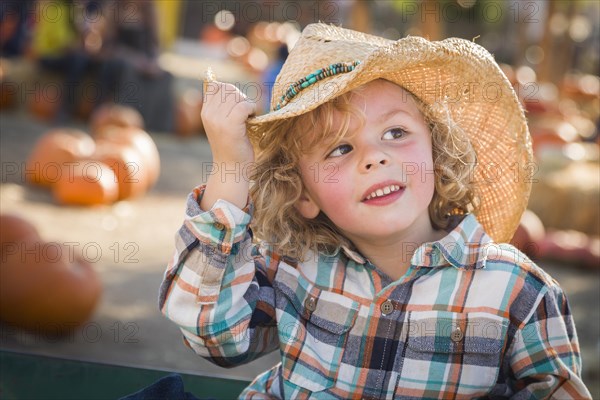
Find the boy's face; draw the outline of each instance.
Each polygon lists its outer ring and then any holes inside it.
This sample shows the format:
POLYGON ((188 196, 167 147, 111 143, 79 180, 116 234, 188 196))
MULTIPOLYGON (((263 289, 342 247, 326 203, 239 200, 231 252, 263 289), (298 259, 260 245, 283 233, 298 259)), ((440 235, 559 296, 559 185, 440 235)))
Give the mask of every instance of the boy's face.
MULTIPOLYGON (((300 165, 305 191, 295 206, 305 218, 315 218, 321 211, 360 249, 361 242, 400 240, 410 240, 415 234, 431 230, 428 208, 434 193, 434 164, 432 158, 431 133, 412 97, 399 86, 384 80, 377 80, 364 85, 359 92, 351 97, 350 103, 364 112, 365 120, 351 119, 349 133, 338 143, 329 148, 317 146, 307 154, 301 156, 300 165)), ((334 117, 334 129, 341 125, 342 117, 338 112, 334 117)))

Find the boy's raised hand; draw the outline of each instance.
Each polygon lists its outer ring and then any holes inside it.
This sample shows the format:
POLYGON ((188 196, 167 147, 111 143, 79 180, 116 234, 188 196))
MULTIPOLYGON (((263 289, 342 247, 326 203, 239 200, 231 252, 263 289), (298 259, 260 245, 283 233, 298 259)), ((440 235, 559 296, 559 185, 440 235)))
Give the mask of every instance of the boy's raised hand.
POLYGON ((254 161, 254 153, 246 132, 246 121, 256 110, 256 105, 248 100, 244 94, 231 84, 213 81, 206 83, 203 106, 201 116, 203 123, 212 152, 214 162, 228 163, 248 163, 254 161))
POLYGON ((247 100, 246 96, 233 85, 214 81, 208 81, 205 86, 204 101, 201 116, 213 156, 213 167, 215 172, 209 176, 200 206, 205 211, 210 210, 218 199, 226 200, 240 208, 244 208, 247 203, 249 188, 248 167, 254 162, 254 151, 247 135, 246 121, 256 110, 255 104, 247 100))

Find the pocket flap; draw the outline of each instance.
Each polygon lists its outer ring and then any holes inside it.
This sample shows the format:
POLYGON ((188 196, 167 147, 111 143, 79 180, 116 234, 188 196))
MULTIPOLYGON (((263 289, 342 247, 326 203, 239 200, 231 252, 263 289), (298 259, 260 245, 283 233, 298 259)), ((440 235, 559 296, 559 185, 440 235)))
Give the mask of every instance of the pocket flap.
POLYGON ((411 311, 408 317, 408 345, 412 350, 420 352, 443 353, 465 353, 496 354, 502 352, 508 327, 508 320, 492 314, 481 312, 459 313, 447 311, 411 311))
POLYGON ((294 268, 280 265, 276 278, 273 284, 275 288, 282 292, 301 317, 320 328, 336 334, 340 335, 348 331, 353 325, 358 311, 359 303, 339 294, 328 291, 322 290, 311 283, 294 268))

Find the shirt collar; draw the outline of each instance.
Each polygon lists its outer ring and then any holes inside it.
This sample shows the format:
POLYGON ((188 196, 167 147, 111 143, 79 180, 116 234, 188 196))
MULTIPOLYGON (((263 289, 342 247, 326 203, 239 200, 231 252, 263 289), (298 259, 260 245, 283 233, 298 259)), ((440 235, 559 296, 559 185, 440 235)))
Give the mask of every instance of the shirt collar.
POLYGON ((345 245, 340 246, 342 250, 348 258, 359 264, 365 264, 367 260, 357 251, 353 250, 349 247, 345 245))
POLYGON ((469 269, 477 269, 484 268, 487 257, 487 248, 493 241, 486 233, 481 225, 473 214, 467 214, 459 224, 444 237, 437 241, 424 244, 417 249, 411 259, 411 265, 422 267, 435 267, 444 266, 449 264, 456 268, 469 269))
MULTIPOLYGON (((494 241, 486 234, 481 225, 473 214, 467 214, 462 221, 443 238, 437 241, 425 243, 416 250, 411 259, 411 265, 419 267, 427 267, 431 268, 450 265, 456 268, 470 269, 474 268, 477 269, 484 268, 487 257, 487 247, 494 241)), ((348 258, 359 264, 366 264, 368 260, 357 251, 342 244, 341 249, 348 258)))

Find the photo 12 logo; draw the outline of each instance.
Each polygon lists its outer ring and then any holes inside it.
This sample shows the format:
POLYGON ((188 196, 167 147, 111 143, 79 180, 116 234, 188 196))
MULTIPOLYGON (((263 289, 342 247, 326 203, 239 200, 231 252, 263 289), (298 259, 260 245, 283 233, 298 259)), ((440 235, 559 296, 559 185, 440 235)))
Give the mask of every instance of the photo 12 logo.
POLYGON ((213 22, 218 26, 225 27, 232 26, 235 21, 242 21, 246 23, 257 23, 263 21, 300 21, 304 20, 313 21, 321 21, 334 24, 342 23, 339 1, 317 1, 313 0, 291 1, 277 1, 267 0, 265 1, 241 1, 237 2, 215 1, 201 1, 201 13, 203 22, 213 22))
MULTIPOLYGON (((73 161, 57 162, 53 161, 45 162, 3 162, 0 164, 2 183, 11 182, 17 182, 21 183, 32 182, 36 183, 42 181, 51 184, 55 184, 61 181, 73 183, 76 176, 81 176, 83 180, 90 183, 99 182, 103 179, 104 164, 98 161, 88 160, 90 161, 73 161)), ((132 161, 121 163, 118 159, 108 165, 113 173, 109 174, 105 174, 104 179, 108 178, 112 180, 116 183, 122 182, 127 183, 138 183, 141 171, 141 167, 139 163, 132 161)))
POLYGON ((93 321, 82 324, 64 322, 58 323, 44 322, 35 324, 27 330, 20 329, 9 323, 4 323, 0 325, 0 345, 7 345, 14 342, 29 345, 60 343, 79 343, 81 342, 90 344, 103 342, 107 342, 129 344, 136 344, 140 343, 140 328, 138 324, 134 322, 124 322, 120 321, 108 322, 105 324, 93 321))
POLYGON ((88 263, 96 263, 104 258, 115 263, 124 263, 128 264, 139 263, 138 255, 140 248, 139 244, 135 242, 128 242, 124 243, 114 242, 105 248, 98 242, 4 242, 1 247, 2 251, 1 257, 2 263, 11 262, 52 264, 67 260, 70 264, 82 260, 88 263))

